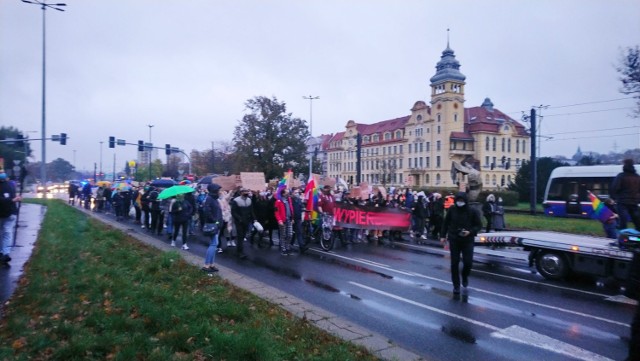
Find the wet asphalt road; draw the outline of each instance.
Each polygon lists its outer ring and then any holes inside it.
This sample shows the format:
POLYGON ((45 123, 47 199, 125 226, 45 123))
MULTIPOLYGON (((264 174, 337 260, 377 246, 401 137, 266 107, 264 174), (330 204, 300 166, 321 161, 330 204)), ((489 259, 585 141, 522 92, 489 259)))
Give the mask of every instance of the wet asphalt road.
MULTIPOLYGON (((618 300, 619 289, 597 286, 593 280, 579 279, 563 282, 550 282, 531 272, 523 262, 502 261, 488 263, 475 263, 470 280, 469 294, 458 300, 452 298, 448 254, 433 242, 427 245, 415 245, 407 239, 401 242, 387 243, 376 246, 365 243, 337 247, 335 251, 325 252, 314 246, 306 253, 283 257, 277 247, 261 248, 245 243, 248 260, 237 260, 231 247, 216 256, 216 262, 334 313, 354 323, 383 335, 403 347, 431 360, 621 360, 625 358, 628 346, 629 325, 635 306, 618 300)), ((201 236, 195 236, 189 242, 191 253, 204 257, 207 240, 201 236)), ((145 232, 129 220, 133 232, 145 232)), ((485 257, 477 255, 476 260, 486 261, 485 257)))

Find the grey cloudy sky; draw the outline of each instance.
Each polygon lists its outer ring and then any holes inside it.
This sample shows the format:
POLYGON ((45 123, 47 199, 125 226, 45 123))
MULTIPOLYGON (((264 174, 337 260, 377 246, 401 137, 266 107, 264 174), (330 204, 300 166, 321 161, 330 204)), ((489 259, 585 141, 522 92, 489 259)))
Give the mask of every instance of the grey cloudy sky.
MULTIPOLYGON (((237 121, 245 114, 244 101, 257 96, 277 97, 295 117, 310 119, 309 101, 302 96, 321 96, 313 102, 313 134, 341 132, 349 119, 368 124, 407 115, 415 100, 429 101, 429 80, 447 42, 446 28, 450 28, 450 44, 466 77, 466 107, 478 106, 489 96, 497 108, 516 119, 536 105, 548 105, 541 126, 542 134, 554 138, 541 141, 541 155, 573 155, 577 148, 604 153, 640 147, 640 120, 628 117, 635 102, 620 93, 616 68, 621 48, 640 44, 640 0, 499 1, 351 0, 293 1, 136 0, 124 1, 67 0, 66 12, 46 10, 47 58, 47 136, 64 132, 71 138, 66 146, 47 142, 47 161, 60 157, 73 163, 75 149, 77 169, 92 169, 99 160, 102 140, 104 169, 111 169, 115 152, 119 168, 128 159, 135 159, 135 146, 108 148, 106 142, 110 134, 132 143, 149 139, 149 123, 154 145, 170 144, 189 151, 210 149, 213 142, 231 141, 237 121)), ((42 75, 42 9, 16 0, 0 0, 0 126, 15 126, 35 138, 40 138, 42 75)), ((40 142, 33 142, 37 162, 40 158, 40 142)))

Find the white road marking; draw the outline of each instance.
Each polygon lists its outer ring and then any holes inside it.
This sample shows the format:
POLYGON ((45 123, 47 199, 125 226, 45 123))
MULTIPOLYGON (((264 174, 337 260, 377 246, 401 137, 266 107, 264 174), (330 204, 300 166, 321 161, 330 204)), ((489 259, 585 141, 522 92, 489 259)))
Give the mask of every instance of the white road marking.
POLYGON ((490 324, 459 315, 411 300, 380 290, 356 282, 350 281, 349 283, 353 285, 387 297, 438 313, 447 316, 471 323, 478 326, 483 327, 492 331, 491 336, 504 339, 568 356, 581 360, 590 361, 612 361, 611 359, 584 349, 574 346, 552 338, 515 325, 504 329, 499 328, 490 324))
POLYGON ((491 333, 491 336, 510 340, 514 342, 521 343, 557 353, 581 360, 596 361, 613 361, 606 357, 572 345, 533 331, 514 325, 499 331, 491 333))
MULTIPOLYGON (((511 296, 481 289, 469 287, 470 289, 495 296, 509 299, 514 301, 521 302, 561 312, 567 313, 616 325, 626 327, 631 327, 628 323, 621 322, 604 318, 581 312, 549 305, 511 296)), ((389 266, 363 259, 343 256, 336 253, 332 253, 333 256, 354 261, 382 268, 386 270, 398 273, 405 275, 423 278, 447 284, 451 284, 451 282, 413 272, 400 271, 389 266)), ((597 296, 609 301, 622 302, 617 298, 613 298, 602 294, 549 284, 540 282, 521 279, 516 277, 497 274, 476 270, 472 272, 485 273, 505 278, 538 285, 545 286, 587 294, 597 296)), ((633 304, 634 300, 621 303, 628 303, 633 304)))

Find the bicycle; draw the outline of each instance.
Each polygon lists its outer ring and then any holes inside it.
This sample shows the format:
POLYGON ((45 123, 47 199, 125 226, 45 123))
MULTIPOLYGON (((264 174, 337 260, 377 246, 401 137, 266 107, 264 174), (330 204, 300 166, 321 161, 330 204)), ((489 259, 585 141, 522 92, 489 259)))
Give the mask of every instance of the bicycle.
POLYGON ((334 226, 334 220, 332 215, 323 214, 322 219, 322 224, 321 228, 322 230, 320 240, 320 245, 323 250, 328 251, 332 250, 335 244, 335 239, 339 238, 343 246, 346 244, 343 231, 341 227, 334 226))

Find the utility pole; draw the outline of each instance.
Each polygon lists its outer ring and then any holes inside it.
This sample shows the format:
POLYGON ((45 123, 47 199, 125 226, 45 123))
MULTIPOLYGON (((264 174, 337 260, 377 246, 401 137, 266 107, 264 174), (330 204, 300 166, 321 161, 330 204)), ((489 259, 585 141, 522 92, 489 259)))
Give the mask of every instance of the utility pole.
POLYGON ((152 172, 151 168, 152 162, 152 149, 154 148, 151 148, 153 146, 152 139, 152 128, 155 126, 150 124, 146 126, 150 127, 149 128, 149 142, 150 148, 149 148, 147 149, 148 153, 148 165, 149 169, 148 171, 149 177, 149 181, 152 181, 152 172))
POLYGON ((536 112, 535 108, 531 108, 530 119, 531 126, 530 130, 531 134, 531 156, 530 160, 531 166, 531 173, 530 196, 530 212, 532 215, 536 215, 537 193, 537 165, 536 142, 537 137, 536 126, 536 112))
MULTIPOLYGON (((309 126, 310 140, 314 142, 316 141, 313 137, 312 130, 312 106, 313 100, 320 99, 320 97, 318 96, 314 96, 310 95, 308 96, 303 96, 303 99, 306 99, 310 101, 310 113, 309 126)), ((309 157, 309 178, 310 180, 312 176, 312 172, 313 156, 314 152, 312 151, 311 150, 309 157)))

